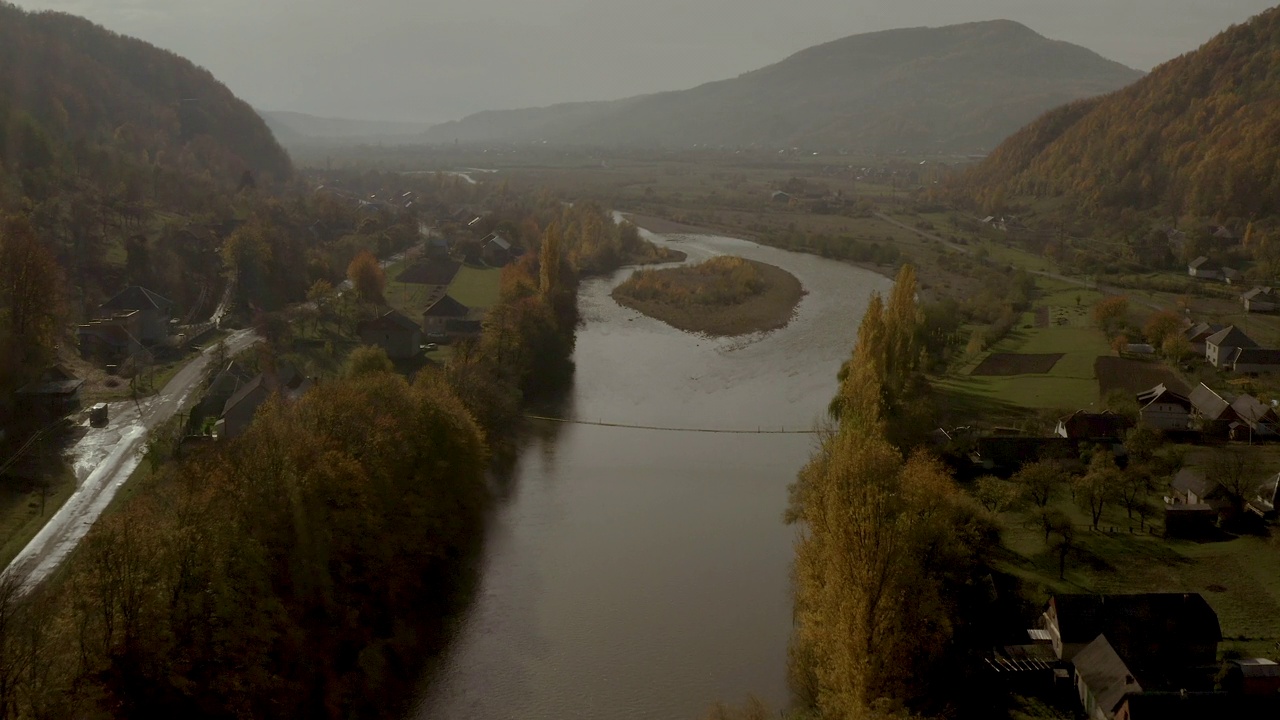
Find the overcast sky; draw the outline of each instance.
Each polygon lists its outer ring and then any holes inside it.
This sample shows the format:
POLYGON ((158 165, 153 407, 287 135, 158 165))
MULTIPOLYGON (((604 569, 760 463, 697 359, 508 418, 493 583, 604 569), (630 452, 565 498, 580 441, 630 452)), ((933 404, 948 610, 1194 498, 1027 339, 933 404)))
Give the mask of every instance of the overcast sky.
POLYGON ((610 99, 641 93, 681 88, 741 74, 818 43, 868 31, 994 19, 1015 19, 1045 36, 1082 45, 1142 71, 1195 48, 1226 27, 1245 20, 1279 0, 18 0, 18 5, 71 12, 174 51, 211 70, 235 92, 259 108, 355 118, 441 121, 484 109, 534 106, 569 100, 610 99))

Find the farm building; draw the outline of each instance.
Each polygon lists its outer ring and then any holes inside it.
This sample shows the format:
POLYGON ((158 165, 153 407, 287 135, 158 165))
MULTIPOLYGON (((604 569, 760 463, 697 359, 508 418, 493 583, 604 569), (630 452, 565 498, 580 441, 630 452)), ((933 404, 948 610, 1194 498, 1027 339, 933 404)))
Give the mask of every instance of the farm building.
POLYGON ((1099 635, 1074 657, 1074 684, 1085 715, 1092 720, 1114 720, 1117 711, 1129 693, 1142 693, 1142 688, 1129 668, 1103 635, 1099 635))
POLYGON ((391 310, 374 319, 361 322, 358 327, 358 333, 362 343, 383 348, 390 359, 410 359, 418 355, 422 338, 421 330, 417 323, 395 310, 391 310))
POLYGON ((1191 261, 1188 265, 1188 276, 1201 279, 1222 279, 1222 267, 1216 263, 1212 262, 1208 257, 1202 256, 1191 261))
POLYGON ((1162 431, 1185 431, 1190 429, 1192 405, 1188 397, 1170 390, 1163 383, 1143 393, 1138 394, 1137 399, 1140 410, 1140 420, 1144 424, 1162 431))
POLYGON ((1277 300, 1272 287, 1255 287, 1242 295, 1241 298, 1246 312, 1273 312, 1277 306, 1277 300))
POLYGON ((1041 618, 1041 626, 1049 631, 1056 654, 1062 660, 1071 661, 1100 635, 1105 635, 1112 648, 1128 662, 1143 666, 1190 667, 1216 664, 1218 644, 1222 638, 1216 613, 1199 593, 1147 593, 1105 595, 1083 594, 1064 594, 1053 596, 1041 618))
POLYGON ((70 414, 80 409, 81 403, 80 392, 85 380, 75 377, 62 366, 55 365, 46 370, 38 379, 19 389, 16 394, 20 411, 25 418, 45 422, 70 414))
POLYGON ((1215 437, 1226 437, 1231 424, 1239 420, 1230 402, 1203 383, 1190 392, 1189 399, 1192 404, 1192 424, 1204 434, 1215 437))
POLYGON ((1214 324, 1201 322, 1194 325, 1186 330, 1184 334, 1193 349, 1197 354, 1204 355, 1206 350, 1205 345, 1207 338, 1221 331, 1225 326, 1214 324))
POLYGON ((1266 520, 1272 520, 1276 518, 1276 507, 1277 491, 1280 486, 1280 474, 1276 474, 1262 482, 1255 491, 1254 497, 1247 502, 1246 509, 1251 512, 1266 520))
POLYGON ((1267 372, 1275 372, 1280 370, 1280 350, 1259 348, 1236 348, 1222 363, 1221 367, 1226 370, 1237 373, 1254 375, 1267 372))
POLYGON ((1250 395, 1241 395, 1230 404, 1238 419, 1231 427, 1232 438, 1239 440, 1253 440, 1275 437, 1280 426, 1280 417, 1273 406, 1259 401, 1250 395))

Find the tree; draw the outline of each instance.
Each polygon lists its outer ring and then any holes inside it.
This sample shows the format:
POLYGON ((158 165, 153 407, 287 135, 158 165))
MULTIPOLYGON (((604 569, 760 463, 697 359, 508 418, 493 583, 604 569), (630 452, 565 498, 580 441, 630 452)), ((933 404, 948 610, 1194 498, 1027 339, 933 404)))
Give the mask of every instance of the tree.
POLYGON ((1208 473, 1227 495, 1236 511, 1241 510, 1246 502, 1250 499, 1260 482, 1261 467, 1257 457, 1252 451, 1242 448, 1221 447, 1210 453, 1207 464, 1208 473))
POLYGON ((352 379, 379 373, 389 373, 394 371, 394 365, 383 348, 376 346, 362 346, 353 350, 347 360, 344 372, 345 377, 352 379))
POLYGON ((1050 461, 1037 461, 1023 466, 1012 478, 1013 482, 1020 487, 1024 496, 1038 508, 1044 508, 1051 502, 1057 494, 1059 489, 1066 484, 1066 478, 1061 468, 1057 463, 1050 461))
POLYGON ((1146 517, 1140 510, 1141 506, 1148 503, 1150 493, 1157 487, 1152 473, 1144 466, 1137 464, 1131 464, 1119 473, 1115 496, 1125 508, 1129 519, 1133 518, 1135 511, 1141 516, 1146 517))
POLYGON ((1073 481, 1072 488, 1077 503, 1090 514, 1091 525, 1096 531, 1106 506, 1116 497, 1120 474, 1115 464, 1113 456, 1109 451, 1103 450, 1093 453, 1087 472, 1073 481))
POLYGON ((1182 333, 1175 333, 1166 336, 1160 346, 1161 354, 1172 363, 1179 364, 1185 362, 1194 355, 1194 350, 1189 340, 1182 333))
POLYGON ((52 360, 62 310, 60 273, 53 253, 36 235, 27 218, 9 217, 0 220, 0 339, 8 340, 8 347, 2 348, 6 361, 14 364, 14 370, 22 375, 29 375, 52 360))
POLYGON ((990 512, 998 514, 1014 508, 1020 500, 1022 494, 1019 487, 1014 483, 992 476, 982 476, 975 482, 974 497, 980 504, 990 512))
POLYGON ((1182 317, 1173 311, 1165 310, 1153 314, 1144 325, 1144 332, 1147 342, 1156 347, 1162 347, 1168 338, 1176 336, 1181 338, 1182 317))
POLYGON ((370 251, 360 251, 348 266, 347 276, 360 299, 365 302, 376 303, 383 302, 386 281, 385 274, 376 257, 370 251))
POLYGON ((1099 301, 1093 308, 1093 317, 1096 324, 1103 330, 1108 330, 1124 320, 1128 312, 1128 298, 1124 296, 1110 296, 1099 301))
POLYGON ((1163 444, 1163 436, 1159 430, 1141 422, 1128 431, 1124 444, 1132 460, 1137 463, 1149 463, 1163 444))
POLYGON ((1075 545, 1075 527, 1068 521, 1064 523, 1060 522, 1055 526, 1054 531, 1058 537, 1051 549, 1058 558, 1060 575, 1059 579, 1065 579, 1065 572, 1066 562, 1075 545))

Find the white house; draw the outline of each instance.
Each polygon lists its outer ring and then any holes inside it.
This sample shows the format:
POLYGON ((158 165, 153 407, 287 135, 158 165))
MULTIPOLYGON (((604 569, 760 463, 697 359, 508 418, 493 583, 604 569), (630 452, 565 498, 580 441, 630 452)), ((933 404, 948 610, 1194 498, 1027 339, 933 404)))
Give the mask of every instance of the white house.
POLYGON ((1234 326, 1229 326, 1205 339, 1206 353, 1206 360, 1215 367, 1224 368, 1228 360, 1232 360, 1235 350, 1242 348, 1257 348, 1258 344, 1234 326))

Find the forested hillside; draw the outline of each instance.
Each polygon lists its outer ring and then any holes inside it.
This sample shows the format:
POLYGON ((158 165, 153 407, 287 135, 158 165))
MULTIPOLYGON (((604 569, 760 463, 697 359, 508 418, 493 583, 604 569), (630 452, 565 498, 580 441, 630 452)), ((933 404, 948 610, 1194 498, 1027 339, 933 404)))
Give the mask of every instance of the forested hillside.
POLYGON ((1015 22, 995 21, 936 28, 914 28, 858 35, 804 50, 777 64, 735 78, 690 89, 603 103, 575 103, 540 109, 482 113, 431 129, 426 137, 433 142, 548 141, 571 144, 688 146, 693 144, 862 149, 967 150, 989 149, 1044 111, 1062 103, 1115 90, 1140 78, 1142 74, 1077 46, 1048 39, 1015 22))
POLYGON ((1106 97, 1078 102, 1052 111, 1011 137, 967 177, 961 192, 980 203, 1019 196, 1064 196, 1094 210, 1149 209, 1176 216, 1189 215, 1252 219, 1280 212, 1280 46, 1280 7, 1231 28, 1195 51, 1162 65, 1138 83, 1106 97))

